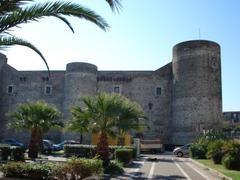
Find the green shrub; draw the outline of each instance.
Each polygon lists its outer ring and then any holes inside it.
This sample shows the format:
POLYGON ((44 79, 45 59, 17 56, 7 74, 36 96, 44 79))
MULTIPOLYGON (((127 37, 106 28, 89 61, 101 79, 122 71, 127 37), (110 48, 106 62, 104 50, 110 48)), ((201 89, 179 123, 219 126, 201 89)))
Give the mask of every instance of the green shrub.
POLYGON ((12 149, 13 160, 16 161, 24 161, 24 157, 25 149, 20 147, 16 147, 12 149))
POLYGON ((121 162, 125 165, 129 164, 131 162, 133 158, 133 151, 132 149, 128 149, 124 148, 126 149, 117 149, 115 152, 115 159, 121 162))
POLYGON ((111 161, 107 167, 105 168, 104 172, 108 174, 122 174, 124 173, 123 164, 120 162, 116 160, 112 160, 114 161, 111 161))
POLYGON ((94 157, 96 154, 96 146, 92 145, 65 145, 64 148, 64 153, 66 157, 73 156, 81 157, 90 158, 94 157))
POLYGON ((73 158, 64 164, 59 164, 55 169, 54 177, 58 178, 59 179, 82 179, 96 175, 101 174, 103 171, 102 162, 101 160, 93 159, 75 158, 73 158))
POLYGON ((0 170, 2 171, 5 177, 21 178, 34 179, 45 179, 51 177, 52 177, 53 172, 55 167, 54 164, 50 163, 38 164, 27 163, 21 162, 10 162, 6 164, 2 166, 1 166, 0 170))
POLYGON ((213 141, 208 144, 207 157, 208 158, 213 160, 214 164, 221 164, 223 155, 224 155, 222 147, 223 147, 224 143, 224 141, 222 140, 216 140, 214 141, 213 141))
POLYGON ((1 156, 1 160, 5 160, 4 161, 8 160, 8 159, 11 154, 11 147, 9 145, 5 145, 4 144, 0 145, 1 156))
POLYGON ((224 144, 223 149, 224 154, 225 154, 223 162, 223 165, 228 169, 236 170, 240 170, 240 144, 236 142, 232 141, 228 141, 228 142, 224 144))
POLYGON ((202 144, 192 144, 190 147, 189 151, 190 155, 191 158, 196 159, 206 159, 207 147, 206 145, 202 144))
POLYGON ((240 170, 240 159, 236 159, 235 157, 230 155, 225 155, 227 156, 224 156, 223 160, 223 164, 225 167, 226 168, 232 170, 240 170))

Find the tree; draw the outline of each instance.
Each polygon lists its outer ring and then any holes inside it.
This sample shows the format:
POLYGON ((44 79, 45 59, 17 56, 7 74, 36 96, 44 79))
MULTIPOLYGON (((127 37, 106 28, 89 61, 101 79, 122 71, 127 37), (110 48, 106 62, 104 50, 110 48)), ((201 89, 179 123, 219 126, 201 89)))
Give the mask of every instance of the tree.
POLYGON ((78 106, 74 107, 72 112, 73 118, 69 123, 73 126, 78 126, 74 129, 82 130, 80 126, 84 121, 84 130, 85 132, 85 127, 89 129, 86 130, 100 135, 99 141, 97 145, 97 153, 103 161, 105 166, 107 166, 109 162, 108 135, 115 137, 117 136, 117 129, 121 130, 121 132, 125 132, 133 128, 135 129, 138 127, 137 122, 137 117, 143 115, 142 111, 137 104, 131 102, 122 96, 115 94, 109 94, 101 93, 94 97, 83 97, 82 100, 84 104, 84 108, 78 106), (126 120, 124 123, 124 118, 126 120), (118 121, 121 120, 121 122, 118 121))
POLYGON ((71 131, 74 131, 80 133, 80 144, 82 144, 83 140, 83 133, 86 133, 90 131, 89 126, 89 122, 88 115, 85 113, 83 111, 80 106, 75 106, 71 108, 72 119, 69 121, 67 129, 71 131))
POLYGON ((121 97, 121 105, 118 110, 118 119, 116 122, 116 126, 118 130, 118 137, 119 135, 118 141, 118 145, 124 145, 123 138, 124 134, 134 129, 134 130, 141 131, 145 126, 144 124, 140 124, 139 121, 140 118, 145 118, 144 115, 144 113, 142 109, 138 104, 127 99, 128 98, 121 97))
POLYGON ((28 156, 31 158, 37 158, 40 147, 42 145, 43 135, 52 128, 55 127, 63 127, 63 123, 60 119, 61 115, 57 108, 52 105, 46 103, 41 101, 36 101, 38 102, 32 103, 20 104, 17 109, 16 111, 9 113, 9 116, 15 119, 15 120, 9 123, 9 127, 14 128, 18 130, 26 129, 31 131, 31 135, 30 139, 28 156))
MULTIPOLYGON (((19 25, 33 21, 37 21, 44 17, 54 17, 62 21, 70 28, 72 32, 74 32, 73 28, 70 23, 66 18, 66 16, 71 16, 87 20, 95 24, 102 29, 105 30, 109 27, 105 20, 101 16, 97 14, 93 11, 78 4, 70 2, 60 1, 38 2, 31 0, 4 0, 0 2, 0 49, 2 49, 16 45, 24 46, 29 48, 36 52, 43 60, 46 65, 49 71, 49 68, 46 60, 43 55, 34 45, 27 41, 23 39, 19 38, 15 36, 10 33, 13 27, 18 27, 19 25)), ((105 0, 109 5, 113 11, 118 11, 121 6, 120 0, 105 0)))

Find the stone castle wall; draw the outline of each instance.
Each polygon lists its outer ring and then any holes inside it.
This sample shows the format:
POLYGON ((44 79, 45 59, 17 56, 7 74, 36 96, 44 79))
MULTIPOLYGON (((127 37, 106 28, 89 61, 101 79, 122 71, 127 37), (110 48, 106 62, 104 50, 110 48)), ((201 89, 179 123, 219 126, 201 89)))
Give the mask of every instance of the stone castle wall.
MULTIPOLYGON (((51 71, 51 79, 46 71, 18 71, 8 65, 2 54, 0 57, 0 91, 1 95, 0 100, 1 104, 0 109, 0 121, 1 125, 0 138, 9 137, 18 135, 19 139, 27 141, 29 134, 27 132, 19 134, 13 133, 13 130, 6 130, 5 126, 9 118, 4 114, 15 109, 17 104, 30 101, 43 100, 49 103, 55 104, 63 114, 66 122, 70 117, 69 109, 73 105, 81 105, 80 98, 87 95, 95 95, 100 92, 105 92, 110 93, 117 91, 128 98, 139 103, 144 110, 145 114, 148 118, 144 123, 148 124, 148 128, 143 133, 145 139, 161 139, 164 144, 183 144, 192 141, 193 137, 197 134, 201 132, 203 128, 211 129, 220 123, 222 111, 221 106, 221 77, 220 54, 220 47, 216 43, 208 41, 192 41, 181 43, 175 46, 173 52, 173 63, 170 63, 154 71, 98 71, 96 66, 88 63, 75 62, 67 65, 66 71, 51 71), (12 92, 8 92, 11 85, 12 87, 12 92)), ((76 134, 65 133, 62 137, 60 131, 53 131, 46 136, 56 141, 60 141, 61 139, 76 138, 76 134)), ((88 135, 87 141, 91 142, 88 135)))

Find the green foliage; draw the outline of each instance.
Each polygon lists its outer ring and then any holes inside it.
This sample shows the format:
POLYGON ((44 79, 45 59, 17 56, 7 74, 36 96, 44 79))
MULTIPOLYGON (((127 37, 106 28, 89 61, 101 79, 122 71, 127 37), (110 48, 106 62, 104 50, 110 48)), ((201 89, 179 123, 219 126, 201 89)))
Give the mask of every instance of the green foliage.
POLYGON ((52 176, 54 170, 55 170, 54 166, 55 168, 54 164, 50 163, 38 164, 27 163, 19 162, 10 162, 6 164, 1 166, 0 169, 3 173, 5 177, 21 178, 36 179, 45 179, 52 176))
POLYGON ((0 152, 1 156, 1 160, 5 160, 4 161, 8 160, 8 159, 11 154, 12 150, 11 151, 11 146, 10 145, 6 145, 2 144, 1 143, 0 148, 1 154, 0 152))
POLYGON ((129 164, 132 160, 133 158, 133 150, 131 149, 117 149, 115 152, 115 156, 116 160, 117 160, 121 162, 125 165, 129 164))
POLYGON ((189 149, 190 157, 194 159, 206 159, 207 147, 208 146, 204 144, 200 144, 194 143, 196 144, 192 144, 189 149))
POLYGON ((76 107, 72 108, 72 114, 73 118, 70 122, 70 126, 72 130, 75 130, 81 133, 89 131, 95 133, 100 133, 100 140, 97 146, 97 153, 102 160, 104 161, 104 165, 109 162, 109 151, 107 137, 109 135, 113 137, 120 136, 125 132, 134 129, 139 129, 138 117, 139 118, 143 116, 143 112, 139 105, 130 101, 124 97, 120 95, 116 94, 111 94, 101 93, 94 97, 83 97, 82 100, 86 108, 76 107), (116 133, 116 129, 118 129, 119 133, 116 133))
POLYGON ((9 113, 10 118, 11 116, 15 120, 9 123, 9 127, 14 128, 18 130, 26 129, 31 131, 31 139, 29 145, 29 157, 34 158, 36 158, 40 149, 42 142, 43 134, 50 130, 51 128, 58 127, 63 127, 63 122, 61 119, 61 114, 54 105, 49 104, 41 101, 36 101, 38 102, 32 103, 20 104, 17 109, 16 111, 9 113))
POLYGON ((228 141, 228 142, 224 144, 223 148, 224 156, 223 163, 224 165, 227 169, 240 170, 240 144, 234 141, 228 141))
POLYGON ((215 164, 221 164, 223 155, 225 154, 223 154, 223 150, 222 148, 224 144, 224 141, 222 140, 214 140, 216 141, 211 141, 208 145, 207 154, 207 158, 208 158, 212 159, 215 164))
MULTIPOLYGON (((19 45, 27 47, 31 49, 37 53, 43 60, 49 71, 49 68, 46 60, 43 55, 33 44, 15 36, 10 33, 13 27, 18 27, 24 23, 32 22, 37 21, 44 17, 54 17, 60 20, 68 26, 72 32, 74 32, 73 28, 70 23, 65 16, 72 16, 80 19, 84 19, 89 21, 95 24, 102 29, 105 30, 109 27, 105 20, 99 15, 93 11, 78 4, 77 3, 61 1, 56 1, 36 2, 32 0, 15 0, 13 1, 1 1, 0 6, 0 49, 1 49, 15 45, 19 45), (28 6, 22 6, 27 5, 28 6)), ((120 0, 107 0, 107 2, 113 11, 118 10, 121 6, 120 0)))
POLYGON ((107 174, 122 174, 124 173, 123 164, 120 162, 116 160, 112 160, 114 161, 110 161, 109 165, 105 168, 104 172, 107 174))
POLYGON ((73 156, 81 157, 90 158, 94 157, 96 154, 96 146, 92 145, 65 145, 64 148, 64 153, 66 157, 73 156))
POLYGON ((232 170, 240 170, 240 160, 239 158, 235 158, 235 157, 231 155, 228 155, 224 156, 223 160, 223 164, 225 168, 232 170))
POLYGON ((25 150, 25 148, 20 147, 16 147, 12 149, 13 160, 16 161, 24 161, 25 160, 24 156, 25 150))
POLYGON ((103 171, 102 165, 102 161, 101 160, 93 159, 75 158, 71 158, 67 163, 63 164, 57 166, 55 170, 54 176, 59 179, 82 179, 95 175, 101 174, 103 171))
POLYGON ((73 158, 71 159, 65 163, 58 164, 50 163, 37 164, 20 162, 10 162, 1 166, 0 167, 0 171, 2 171, 5 177, 21 178, 32 179, 51 179, 55 178, 62 179, 82 179, 95 175, 100 174, 103 172, 102 163, 100 160, 94 159, 73 158))

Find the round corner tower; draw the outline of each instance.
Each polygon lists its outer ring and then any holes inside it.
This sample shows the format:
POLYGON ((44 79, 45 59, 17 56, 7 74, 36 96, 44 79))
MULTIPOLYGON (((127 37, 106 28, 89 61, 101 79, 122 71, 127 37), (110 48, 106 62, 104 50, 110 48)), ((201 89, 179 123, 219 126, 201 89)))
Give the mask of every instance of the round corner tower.
POLYGON ((222 104, 221 81, 221 71, 220 50, 220 46, 215 42, 203 40, 194 40, 180 43, 173 47, 173 59, 172 63, 173 81, 172 116, 172 144, 184 144, 193 141, 196 136, 206 130, 218 129, 221 125, 222 121, 222 104))
POLYGON ((65 79, 64 96, 65 94, 63 106, 64 112, 64 118, 67 119, 70 117, 70 108, 75 105, 81 105, 80 100, 81 97, 85 96, 94 95, 96 94, 97 80, 97 66, 96 66, 92 64, 80 62, 75 62, 67 64, 65 75, 65 79))

